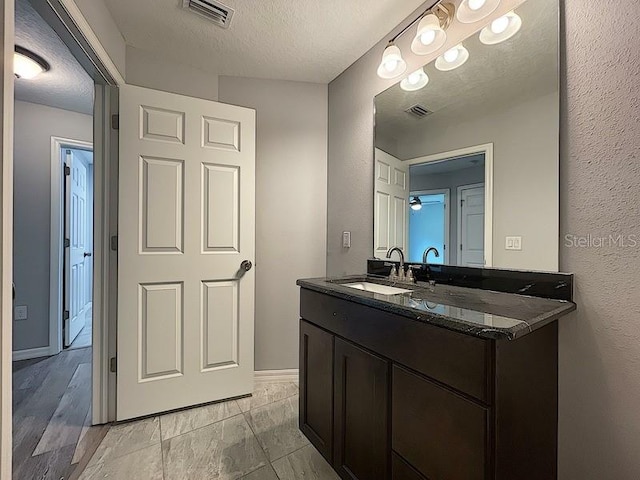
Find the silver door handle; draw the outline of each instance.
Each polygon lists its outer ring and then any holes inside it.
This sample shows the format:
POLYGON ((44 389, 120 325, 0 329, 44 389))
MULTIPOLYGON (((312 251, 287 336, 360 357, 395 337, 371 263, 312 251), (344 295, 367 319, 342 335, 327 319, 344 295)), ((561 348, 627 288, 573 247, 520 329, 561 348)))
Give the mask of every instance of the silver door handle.
POLYGON ((91 257, 92 255, 92 253, 90 252, 84 252, 84 257, 91 257))
POLYGON ((252 266, 253 266, 251 261, 247 260, 243 260, 245 261, 242 261, 240 266, 241 270, 247 271, 251 270, 252 266))

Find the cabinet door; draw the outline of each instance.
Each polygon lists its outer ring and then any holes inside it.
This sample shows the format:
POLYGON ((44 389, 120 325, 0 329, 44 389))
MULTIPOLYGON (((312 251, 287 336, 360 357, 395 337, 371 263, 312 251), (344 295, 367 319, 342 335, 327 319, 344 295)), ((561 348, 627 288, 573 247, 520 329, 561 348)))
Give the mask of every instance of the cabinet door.
POLYGON ((488 413, 487 409, 429 381, 394 365, 393 370, 393 383, 392 444, 393 450, 399 454, 425 477, 431 480, 483 480, 487 478, 488 465, 487 436, 488 413))
POLYGON ((335 341, 334 420, 334 467, 343 479, 366 480, 383 480, 389 478, 389 457, 390 453, 388 428, 389 386, 389 365, 387 361, 337 337, 335 341))
POLYGON ((330 462, 332 458, 333 416, 333 365, 334 355, 333 348, 334 336, 301 319, 300 326, 300 410, 299 425, 300 429, 321 454, 330 462))

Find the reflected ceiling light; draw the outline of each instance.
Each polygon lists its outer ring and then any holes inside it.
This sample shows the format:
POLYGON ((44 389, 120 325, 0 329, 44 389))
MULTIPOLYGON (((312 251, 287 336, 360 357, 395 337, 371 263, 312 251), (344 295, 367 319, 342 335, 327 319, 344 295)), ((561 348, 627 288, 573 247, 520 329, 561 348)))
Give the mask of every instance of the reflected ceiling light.
POLYGON ((482 43, 488 45, 494 45, 505 41, 511 38, 521 29, 522 23, 521 17, 512 11, 503 16, 496 19, 489 25, 482 30, 479 38, 482 43))
POLYGON ((420 20, 416 35, 411 45, 411 50, 418 55, 426 55, 434 52, 441 48, 446 42, 447 36, 445 31, 442 27, 440 20, 435 14, 429 13, 420 20))
POLYGON ((436 59, 435 66, 439 71, 451 71, 463 65, 469 59, 469 52, 461 43, 447 51, 436 59))
POLYGON ((17 45, 16 44, 14 55, 14 73, 17 78, 32 79, 44 72, 50 70, 50 65, 41 57, 31 51, 17 45))
POLYGON ((411 209, 415 211, 421 210, 422 206, 422 203, 419 197, 415 196, 414 196, 409 203, 411 209))
POLYGON ((398 47, 391 42, 386 48, 383 54, 382 59, 377 71, 378 77, 385 79, 391 79, 401 75, 406 71, 407 66, 398 47))
POLYGON ((416 91, 421 89, 425 87, 429 81, 429 76, 425 73, 423 68, 420 68, 412 73, 406 78, 401 81, 400 86, 403 90, 408 91, 416 91))
POLYGON ((457 11, 457 19, 463 23, 475 23, 487 17, 497 9, 501 0, 463 0, 457 11))

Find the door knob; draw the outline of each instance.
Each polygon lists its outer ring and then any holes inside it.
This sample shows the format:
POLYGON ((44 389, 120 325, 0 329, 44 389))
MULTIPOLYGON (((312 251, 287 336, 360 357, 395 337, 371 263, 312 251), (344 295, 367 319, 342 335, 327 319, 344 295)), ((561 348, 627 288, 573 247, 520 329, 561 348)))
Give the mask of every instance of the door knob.
POLYGON ((247 271, 251 270, 252 266, 253 266, 251 261, 247 260, 245 260, 241 262, 240 268, 245 271, 247 271))
POLYGON ((91 257, 92 255, 92 253, 90 252, 84 252, 84 257, 91 257))

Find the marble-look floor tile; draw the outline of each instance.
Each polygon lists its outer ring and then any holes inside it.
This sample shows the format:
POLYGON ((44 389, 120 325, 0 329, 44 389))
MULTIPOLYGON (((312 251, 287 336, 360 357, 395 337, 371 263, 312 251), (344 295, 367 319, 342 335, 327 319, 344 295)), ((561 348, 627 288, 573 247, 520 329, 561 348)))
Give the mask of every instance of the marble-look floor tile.
POLYGON ((114 460, 103 462, 90 466, 80 475, 79 480, 100 480, 104 479, 115 480, 163 480, 162 454, 160 444, 156 444, 122 456, 114 460))
POLYGON ((316 449, 311 444, 274 462, 273 466, 280 480, 297 480, 301 479, 310 480, 339 480, 339 477, 316 449))
POLYGON ((237 400, 239 406, 242 411, 246 412, 252 409, 298 394, 298 386, 292 382, 269 383, 261 382, 257 382, 252 396, 237 400))
POLYGON ((298 429, 298 395, 257 408, 245 413, 246 418, 271 462, 282 457, 308 444, 308 441, 298 429))
POLYGON ((238 479, 268 464, 264 454, 242 414, 232 417, 167 440, 162 443, 165 472, 165 480, 233 480, 238 479))
POLYGON ((235 401, 228 401, 185 410, 164 415, 160 417, 162 441, 211 424, 230 417, 240 414, 240 409, 235 401))
POLYGON ((278 480, 277 476, 271 465, 266 466, 262 467, 255 471, 241 478, 241 480, 278 480))
POLYGON ((158 417, 146 419, 119 425, 112 426, 89 462, 89 467, 97 463, 109 461, 113 459, 156 444, 160 444, 160 434, 159 421, 158 417))

